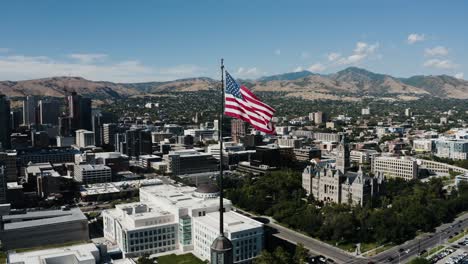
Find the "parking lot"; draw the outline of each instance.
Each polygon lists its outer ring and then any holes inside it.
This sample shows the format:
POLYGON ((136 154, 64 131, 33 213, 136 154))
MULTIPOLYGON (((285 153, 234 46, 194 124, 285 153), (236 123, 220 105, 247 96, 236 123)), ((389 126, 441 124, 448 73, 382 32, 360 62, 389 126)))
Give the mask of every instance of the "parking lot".
POLYGON ((468 264, 468 237, 464 237, 449 246, 435 255, 431 257, 430 262, 436 264, 468 264))

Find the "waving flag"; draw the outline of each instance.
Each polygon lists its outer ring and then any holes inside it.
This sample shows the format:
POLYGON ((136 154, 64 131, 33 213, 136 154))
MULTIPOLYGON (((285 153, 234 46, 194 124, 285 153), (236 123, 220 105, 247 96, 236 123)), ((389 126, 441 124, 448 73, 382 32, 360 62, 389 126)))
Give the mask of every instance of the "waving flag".
POLYGON ((225 108, 224 113, 229 116, 240 119, 252 125, 257 130, 269 134, 274 134, 275 130, 271 121, 274 113, 275 113, 275 109, 262 102, 250 91, 244 85, 240 86, 226 70, 225 108))

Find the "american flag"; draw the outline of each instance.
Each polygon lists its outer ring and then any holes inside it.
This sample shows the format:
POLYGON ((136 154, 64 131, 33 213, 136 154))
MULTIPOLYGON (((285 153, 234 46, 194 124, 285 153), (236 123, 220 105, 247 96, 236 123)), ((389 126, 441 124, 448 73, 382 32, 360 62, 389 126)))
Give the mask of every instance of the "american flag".
POLYGON ((224 112, 227 116, 229 116, 240 119, 252 125, 257 130, 269 134, 275 134, 275 129, 271 121, 274 113, 275 113, 275 109, 262 102, 249 90, 243 85, 239 85, 230 74, 226 71, 225 107, 224 112))

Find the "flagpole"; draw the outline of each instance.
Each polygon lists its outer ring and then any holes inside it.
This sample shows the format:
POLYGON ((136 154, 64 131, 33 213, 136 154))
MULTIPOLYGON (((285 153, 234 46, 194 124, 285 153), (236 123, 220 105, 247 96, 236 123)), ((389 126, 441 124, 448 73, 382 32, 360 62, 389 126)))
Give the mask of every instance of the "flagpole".
POLYGON ((220 148, 220 162, 219 187, 220 191, 219 210, 219 219, 220 223, 219 228, 220 234, 213 242, 210 249, 211 249, 211 264, 233 264, 233 244, 228 238, 224 236, 224 217, 223 195, 224 197, 223 188, 223 135, 222 135, 225 98, 224 68, 223 59, 221 59, 221 74, 222 90, 221 105, 218 128, 220 148))
POLYGON ((220 118, 218 126, 219 133, 220 151, 220 173, 219 178, 220 200, 220 204, 219 208, 220 212, 220 236, 224 236, 223 224, 224 220, 223 213, 224 213, 223 198, 224 195, 223 190, 223 134, 222 136, 223 122, 225 93, 224 74, 224 60, 222 57, 221 62, 221 86, 222 90, 221 105, 220 118))

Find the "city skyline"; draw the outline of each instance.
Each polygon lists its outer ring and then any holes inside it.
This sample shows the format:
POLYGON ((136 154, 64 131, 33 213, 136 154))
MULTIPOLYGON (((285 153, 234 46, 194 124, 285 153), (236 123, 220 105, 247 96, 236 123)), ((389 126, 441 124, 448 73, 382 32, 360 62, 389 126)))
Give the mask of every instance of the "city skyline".
POLYGON ((415 2, 394 1, 390 3, 375 3, 371 1, 336 2, 318 2, 298 1, 294 3, 257 1, 253 3, 242 1, 234 3, 209 1, 201 3, 179 2, 141 2, 137 5, 118 1, 113 5, 85 1, 64 4, 53 0, 39 3, 5 3, 5 10, 10 10, 0 17, 0 31, 5 37, 0 42, 0 79, 12 81, 57 76, 78 76, 97 81, 131 82, 162 81, 201 76, 217 78, 219 71, 218 64, 221 57, 225 57, 227 68, 238 78, 254 79, 263 76, 303 70, 324 74, 332 73, 350 66, 357 66, 373 71, 400 77, 415 75, 445 74, 465 79, 468 65, 464 64, 468 57, 463 48, 467 38, 461 34, 463 25, 468 22, 464 12, 468 4, 462 1, 454 1, 447 5, 435 1, 415 2))

